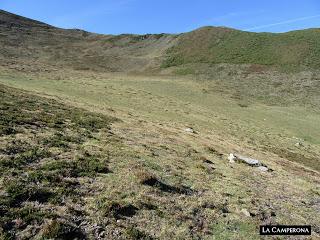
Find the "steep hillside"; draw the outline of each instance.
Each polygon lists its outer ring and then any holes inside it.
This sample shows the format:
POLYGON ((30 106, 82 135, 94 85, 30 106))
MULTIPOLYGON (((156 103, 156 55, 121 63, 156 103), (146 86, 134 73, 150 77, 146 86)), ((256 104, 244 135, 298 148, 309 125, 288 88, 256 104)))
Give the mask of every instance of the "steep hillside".
POLYGON ((17 28, 22 29, 22 28, 26 29, 35 28, 45 28, 49 29, 52 28, 51 26, 44 23, 27 18, 17 15, 1 10, 0 11, 0 23, 2 26, 3 27, 5 26, 13 28, 17 28))
POLYGON ((174 36, 164 34, 154 35, 132 35, 126 34, 118 36, 93 34, 78 29, 69 30, 56 28, 39 22, 2 11, 0 13, 0 43, 2 47, 0 51, 0 57, 2 65, 8 65, 19 69, 26 68, 37 71, 41 70, 41 66, 61 67, 62 66, 77 69, 116 72, 143 71, 146 68, 151 68, 160 64, 160 62, 157 58, 162 56, 164 51, 171 46, 174 36))
POLYGON ((253 103, 282 106, 296 105, 319 110, 320 82, 320 74, 319 70, 320 64, 320 29, 312 29, 290 32, 281 34, 245 32, 226 28, 205 27, 185 34, 180 35, 175 45, 167 50, 165 60, 162 65, 162 71, 185 77, 189 75, 193 79, 203 83, 205 93, 221 93, 239 101, 241 105, 247 106, 253 103))
POLYGON ((163 34, 153 34, 141 35, 125 34, 117 36, 95 34, 75 29, 71 30, 61 29, 36 21, 9 13, 4 11, 0 11, 0 43, 2 47, 0 54, 2 62, 13 65, 17 62, 26 64, 25 68, 31 65, 39 65, 41 70, 41 64, 67 67, 85 70, 95 70, 111 72, 143 72, 152 70, 156 72, 163 68, 187 64, 202 63, 218 64, 222 63, 233 64, 257 64, 292 70, 312 69, 320 67, 320 29, 312 29, 281 34, 245 32, 226 28, 206 27, 190 32, 177 35, 163 34))
POLYGON ((163 65, 164 67, 181 65, 188 63, 208 63, 217 64, 221 63, 240 64, 257 64, 271 66, 293 68, 293 67, 306 68, 318 68, 320 65, 320 29, 311 29, 299 31, 295 31, 281 34, 265 33, 258 33, 246 32, 225 28, 206 27, 181 35, 177 44, 168 50, 167 58, 163 65))

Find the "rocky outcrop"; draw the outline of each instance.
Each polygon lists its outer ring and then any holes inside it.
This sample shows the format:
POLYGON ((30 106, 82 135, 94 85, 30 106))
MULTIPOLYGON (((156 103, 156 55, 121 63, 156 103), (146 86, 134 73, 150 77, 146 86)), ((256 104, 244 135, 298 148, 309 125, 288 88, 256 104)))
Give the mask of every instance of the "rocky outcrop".
POLYGON ((232 163, 238 162, 246 164, 252 167, 257 167, 260 171, 265 172, 269 171, 270 169, 264 164, 258 160, 251 158, 250 158, 236 154, 231 153, 228 158, 229 162, 232 163))

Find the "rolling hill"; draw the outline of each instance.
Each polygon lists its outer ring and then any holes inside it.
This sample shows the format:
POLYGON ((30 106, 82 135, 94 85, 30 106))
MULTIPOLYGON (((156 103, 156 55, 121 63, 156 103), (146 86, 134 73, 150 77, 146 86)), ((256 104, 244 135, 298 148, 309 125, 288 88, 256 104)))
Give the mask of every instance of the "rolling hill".
POLYGON ((278 34, 270 33, 261 33, 245 32, 233 29, 209 27, 204 27, 188 33, 180 35, 178 43, 168 50, 168 56, 163 66, 173 66, 190 63, 204 63, 217 64, 221 63, 238 64, 254 64, 268 66, 289 68, 310 69, 310 68, 317 69, 320 65, 319 57, 320 51, 319 43, 320 29, 310 29, 278 34))
POLYGON ((101 35, 75 29, 62 29, 0 10, 0 239, 218 239, 259 240, 259 225, 299 224, 312 226, 312 239, 319 239, 320 235, 320 173, 320 114, 319 29, 311 29, 279 34, 244 32, 229 28, 205 27, 183 34, 101 35), (260 168, 240 161, 233 162, 228 160, 230 153, 258 160, 260 168))
POLYGON ((250 64, 284 68, 292 70, 317 69, 320 65, 320 49, 319 45, 320 29, 311 29, 278 34, 245 32, 233 29, 217 27, 204 27, 191 32, 174 35, 170 34, 155 34, 139 35, 125 34, 117 36, 95 34, 75 29, 69 30, 61 29, 36 21, 15 15, 1 10, 0 15, 1 42, 2 46, 0 54, 2 60, 12 62, 16 60, 37 63, 46 63, 57 66, 61 65, 79 69, 119 72, 158 70, 160 66, 163 68, 193 63, 228 64, 250 64))
POLYGON ((24 65, 34 64, 40 66, 44 65, 69 67, 74 69, 95 70, 114 72, 125 72, 145 69, 155 61, 170 44, 175 37, 166 34, 154 35, 146 35, 142 36, 125 34, 120 36, 102 35, 94 34, 79 30, 67 30, 57 28, 2 11, 0 13, 0 41, 2 48, 0 54, 3 63, 13 64, 16 62, 24 62, 24 65))

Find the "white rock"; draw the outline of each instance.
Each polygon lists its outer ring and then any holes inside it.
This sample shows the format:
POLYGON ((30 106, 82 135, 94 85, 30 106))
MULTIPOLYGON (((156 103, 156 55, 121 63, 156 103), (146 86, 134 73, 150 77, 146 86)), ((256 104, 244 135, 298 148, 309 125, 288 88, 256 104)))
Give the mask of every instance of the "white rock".
POLYGON ((269 169, 267 167, 263 166, 259 166, 258 169, 263 172, 267 172, 269 169))
POLYGON ((235 163, 236 157, 235 155, 231 153, 228 158, 229 162, 231 163, 235 163))
POLYGON ((186 127, 185 132, 191 133, 194 133, 194 130, 191 128, 187 128, 186 127))
POLYGON ((260 171, 265 172, 269 171, 268 167, 262 163, 258 160, 242 156, 237 154, 233 154, 231 153, 228 158, 229 162, 231 163, 235 163, 235 161, 242 163, 244 163, 248 165, 253 167, 257 167, 260 171))

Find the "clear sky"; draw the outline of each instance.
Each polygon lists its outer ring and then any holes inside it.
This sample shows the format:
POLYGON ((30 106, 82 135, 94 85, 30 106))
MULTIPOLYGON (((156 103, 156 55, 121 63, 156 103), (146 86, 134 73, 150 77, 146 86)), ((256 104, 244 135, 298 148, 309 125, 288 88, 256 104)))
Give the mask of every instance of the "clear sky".
POLYGON ((149 33, 176 33, 190 31, 202 26, 225 26, 244 30, 260 32, 282 32, 299 29, 320 27, 320 0, 200 0, 83 0, 0 0, 0 9, 4 10, 48 23, 52 25, 64 28, 78 28, 93 32, 109 34, 130 33, 136 33, 140 34, 149 33))

